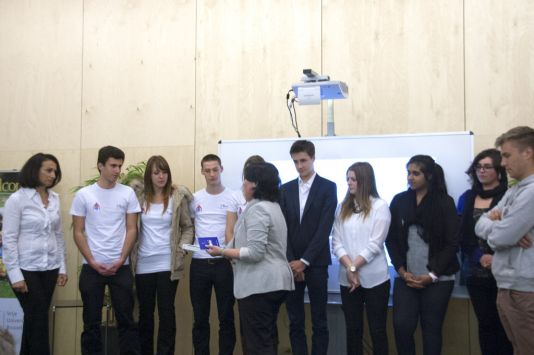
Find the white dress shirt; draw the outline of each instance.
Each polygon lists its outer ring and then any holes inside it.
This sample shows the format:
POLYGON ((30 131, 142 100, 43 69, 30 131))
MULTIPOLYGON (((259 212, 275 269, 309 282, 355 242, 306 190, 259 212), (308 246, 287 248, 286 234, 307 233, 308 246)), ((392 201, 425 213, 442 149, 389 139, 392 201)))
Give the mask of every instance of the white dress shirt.
MULTIPOLYGON (((380 284, 388 280, 389 276, 387 260, 385 254, 384 244, 389 228, 391 221, 391 215, 388 205, 384 200, 376 198, 371 198, 372 204, 371 210, 367 218, 363 219, 363 213, 352 213, 349 218, 342 220, 340 216, 341 208, 341 203, 337 209, 333 228, 332 241, 332 249, 335 256, 339 259, 346 255, 353 261, 358 256, 363 257, 367 262, 358 269, 361 285, 365 288, 371 288, 380 284)), ((341 285, 349 287, 346 274, 346 268, 341 266, 339 269, 339 280, 341 285)))
POLYGON ((59 268, 59 274, 66 274, 66 261, 65 245, 62 228, 60 210, 60 203, 58 194, 49 190, 48 207, 44 206, 40 196, 34 188, 21 188, 10 196, 5 205, 3 220, 3 257, 11 284, 24 280, 21 269, 28 271, 45 271, 59 268))
POLYGON ((305 183, 299 176, 298 180, 299 192, 299 199, 300 217, 300 221, 302 221, 302 218, 304 210, 309 194, 312 185, 316 176, 316 175, 315 171, 312 176, 305 183))

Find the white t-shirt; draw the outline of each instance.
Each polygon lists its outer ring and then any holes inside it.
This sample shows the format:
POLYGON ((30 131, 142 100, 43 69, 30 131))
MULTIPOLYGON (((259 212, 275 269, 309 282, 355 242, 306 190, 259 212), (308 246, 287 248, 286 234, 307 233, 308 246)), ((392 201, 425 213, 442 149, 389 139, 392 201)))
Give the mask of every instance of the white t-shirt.
POLYGON ((163 214, 163 203, 151 203, 148 212, 140 214, 141 222, 141 228, 139 238, 138 262, 136 268, 136 273, 150 273, 166 271, 170 271, 171 259, 171 243, 173 208, 173 200, 169 198, 169 202, 166 210, 163 214))
POLYGON ((240 217, 244 212, 246 208, 247 204, 247 202, 243 194, 243 192, 240 188, 240 190, 235 190, 234 193, 234 200, 235 200, 237 216, 240 217))
MULTIPOLYGON (((208 194, 205 189, 200 190, 195 193, 193 200, 190 205, 191 216, 194 217, 195 231, 195 245, 199 246, 197 237, 217 237, 221 248, 225 246, 225 239, 226 217, 227 211, 237 212, 236 205, 235 195, 230 189, 226 188, 220 193, 216 195, 208 194)), ((193 254, 193 258, 212 258, 206 251, 202 250, 193 254)))
MULTIPOLYGON (((135 194, 132 188, 118 183, 111 189, 106 189, 102 188, 96 183, 79 190, 76 194, 71 207, 70 214, 76 216, 85 217, 85 231, 89 248, 96 262, 109 264, 119 259, 121 254, 125 239, 126 233, 126 214, 136 213, 140 212, 140 207, 135 194)), ((84 257, 83 263, 87 263, 84 257)), ((128 259, 124 264, 128 264, 128 259)))

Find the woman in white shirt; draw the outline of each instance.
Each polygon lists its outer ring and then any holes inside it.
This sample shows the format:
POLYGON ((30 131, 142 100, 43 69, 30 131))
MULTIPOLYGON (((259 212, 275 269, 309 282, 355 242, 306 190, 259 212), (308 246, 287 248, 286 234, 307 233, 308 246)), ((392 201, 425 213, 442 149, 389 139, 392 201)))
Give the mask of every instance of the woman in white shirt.
POLYGON ((57 158, 49 154, 38 153, 34 155, 24 164, 19 174, 20 189, 9 197, 5 204, 3 240, 3 256, 10 282, 24 312, 24 321, 20 354, 28 354, 49 355, 49 328, 48 313, 55 285, 63 286, 67 283, 65 246, 62 228, 59 195, 51 190, 61 179, 61 170, 57 158))
POLYGON ((388 344, 386 326, 390 284, 387 261, 384 246, 391 219, 389 208, 386 202, 378 197, 373 167, 368 162, 357 162, 349 167, 347 174, 348 191, 342 203, 338 205, 333 229, 332 248, 341 265, 339 276, 342 304, 346 324, 347 354, 363 354, 362 338, 363 334, 363 311, 365 303, 366 312, 373 345, 373 354, 388 354, 388 344))
POLYGON ((154 355, 154 312, 157 297, 159 321, 157 344, 157 355, 171 355, 175 353, 176 322, 174 302, 179 280, 184 277, 184 251, 181 245, 192 243, 194 234, 188 206, 192 199, 192 195, 186 187, 173 185, 170 168, 166 160, 161 156, 152 156, 148 161, 144 176, 144 186, 133 186, 137 193, 142 211, 140 218, 139 239, 132 252, 132 262, 136 275, 136 290, 139 301, 139 325, 141 349, 142 354, 154 355))

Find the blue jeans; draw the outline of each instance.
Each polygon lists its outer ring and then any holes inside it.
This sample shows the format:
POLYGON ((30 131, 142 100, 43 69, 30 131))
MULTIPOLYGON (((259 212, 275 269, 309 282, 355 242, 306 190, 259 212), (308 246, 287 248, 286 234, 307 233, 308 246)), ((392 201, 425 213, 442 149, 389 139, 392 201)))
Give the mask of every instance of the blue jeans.
POLYGON ((366 313, 373 346, 373 355, 388 355, 387 322, 388 305, 390 286, 390 280, 371 288, 358 287, 352 293, 348 287, 340 286, 342 305, 345 318, 347 351, 347 355, 363 355, 363 311, 365 305, 366 313))
POLYGON ((193 309, 194 322, 193 327, 193 337, 194 353, 197 355, 209 355, 210 351, 209 347, 210 341, 210 326, 209 322, 212 288, 214 288, 216 297, 219 323, 219 355, 229 355, 233 354, 236 338, 234 319, 234 310, 233 308, 235 301, 233 293, 233 272, 232 267, 229 261, 223 258, 217 258, 215 259, 192 259, 190 270, 190 296, 193 309))
POLYGON ((139 326, 141 349, 143 355, 154 355, 154 312, 157 299, 159 322, 157 341, 157 355, 174 355, 175 351, 176 325, 175 309, 174 304, 178 284, 178 280, 170 280, 170 271, 165 272, 160 272, 135 275, 136 283, 136 291, 139 302, 139 326))
POLYGON ((98 355, 102 354, 102 343, 100 329, 102 321, 102 310, 105 286, 108 285, 110 290, 113 309, 118 323, 120 355, 140 355, 139 336, 138 330, 133 318, 133 308, 134 304, 133 293, 133 277, 129 265, 124 265, 120 267, 115 275, 109 276, 102 276, 95 270, 88 265, 84 264, 80 273, 79 283, 79 287, 83 304, 83 315, 84 329, 81 336, 81 346, 83 355, 98 355))
POLYGON ((423 343, 423 351, 424 355, 437 355, 441 354, 442 342, 442 327, 449 301, 454 285, 454 281, 444 281, 429 285, 422 289, 409 288, 402 279, 396 278, 394 283, 393 302, 393 319, 397 351, 399 355, 416 355, 414 335, 417 325, 420 319, 421 324, 423 343))

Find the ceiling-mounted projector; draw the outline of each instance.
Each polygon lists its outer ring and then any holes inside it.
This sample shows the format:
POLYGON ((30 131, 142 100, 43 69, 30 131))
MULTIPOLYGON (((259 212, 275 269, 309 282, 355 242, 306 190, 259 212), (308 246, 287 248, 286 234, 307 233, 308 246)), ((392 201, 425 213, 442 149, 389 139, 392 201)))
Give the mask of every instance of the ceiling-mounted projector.
POLYGON ((348 87, 343 81, 331 81, 329 76, 323 75, 319 75, 311 69, 304 69, 303 71, 304 75, 300 82, 292 85, 293 90, 299 104, 304 105, 319 104, 321 100, 344 99, 348 97, 348 87))

